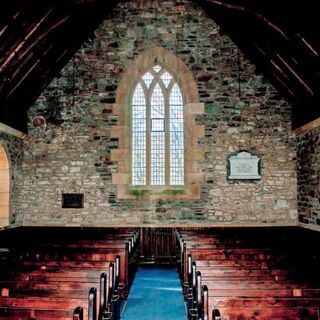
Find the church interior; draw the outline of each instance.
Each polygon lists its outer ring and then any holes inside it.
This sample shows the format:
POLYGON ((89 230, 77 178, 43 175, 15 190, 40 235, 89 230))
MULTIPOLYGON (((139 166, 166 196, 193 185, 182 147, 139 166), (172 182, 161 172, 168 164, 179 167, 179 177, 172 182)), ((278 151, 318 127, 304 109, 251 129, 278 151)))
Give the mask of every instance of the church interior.
POLYGON ((310 0, 301 3, 271 0, 46 0, 5 0, 0 3, 0 320, 271 320, 320 320, 320 63, 319 21, 315 3, 310 0))

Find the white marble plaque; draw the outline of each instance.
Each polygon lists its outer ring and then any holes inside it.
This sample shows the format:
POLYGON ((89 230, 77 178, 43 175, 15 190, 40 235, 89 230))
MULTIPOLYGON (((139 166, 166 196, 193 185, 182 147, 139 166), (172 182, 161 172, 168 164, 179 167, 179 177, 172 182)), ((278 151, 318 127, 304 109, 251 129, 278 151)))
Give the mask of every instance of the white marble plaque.
POLYGON ((230 156, 228 159, 230 166, 230 173, 228 177, 228 178, 232 180, 235 179, 240 180, 261 179, 261 175, 259 173, 259 164, 260 158, 256 156, 252 155, 248 152, 243 151, 236 154, 238 155, 230 156))

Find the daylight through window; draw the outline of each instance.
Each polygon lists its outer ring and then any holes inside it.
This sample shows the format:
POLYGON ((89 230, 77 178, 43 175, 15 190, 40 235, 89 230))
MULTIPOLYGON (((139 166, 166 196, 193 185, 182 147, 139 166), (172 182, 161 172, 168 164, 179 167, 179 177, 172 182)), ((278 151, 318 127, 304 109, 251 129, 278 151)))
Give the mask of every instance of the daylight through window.
POLYGON ((184 123, 183 100, 179 86, 172 75, 163 68, 157 65, 144 75, 137 84, 132 97, 131 110, 132 157, 132 185, 139 186, 179 186, 184 185, 184 123))

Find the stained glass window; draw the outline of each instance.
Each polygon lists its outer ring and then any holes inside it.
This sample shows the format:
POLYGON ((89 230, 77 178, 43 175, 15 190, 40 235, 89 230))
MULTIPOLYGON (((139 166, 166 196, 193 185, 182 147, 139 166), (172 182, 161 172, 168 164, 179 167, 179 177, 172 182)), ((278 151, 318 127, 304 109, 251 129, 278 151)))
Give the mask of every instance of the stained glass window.
POLYGON ((132 185, 139 186, 179 186, 184 185, 184 111, 183 98, 179 86, 172 75, 159 65, 155 65, 148 73, 144 74, 136 86, 133 94, 131 106, 132 162, 132 185))

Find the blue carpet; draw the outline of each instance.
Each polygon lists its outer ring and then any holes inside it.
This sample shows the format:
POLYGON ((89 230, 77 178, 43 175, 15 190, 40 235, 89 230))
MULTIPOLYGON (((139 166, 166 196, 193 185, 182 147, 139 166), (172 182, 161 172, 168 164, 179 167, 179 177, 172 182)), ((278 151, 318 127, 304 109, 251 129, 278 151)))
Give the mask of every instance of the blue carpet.
POLYGON ((122 319, 125 320, 186 320, 185 306, 184 303, 181 286, 176 268, 143 267, 140 267, 137 272, 131 289, 129 295, 122 319))

